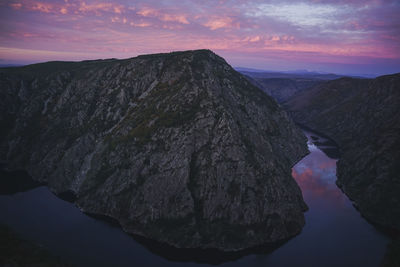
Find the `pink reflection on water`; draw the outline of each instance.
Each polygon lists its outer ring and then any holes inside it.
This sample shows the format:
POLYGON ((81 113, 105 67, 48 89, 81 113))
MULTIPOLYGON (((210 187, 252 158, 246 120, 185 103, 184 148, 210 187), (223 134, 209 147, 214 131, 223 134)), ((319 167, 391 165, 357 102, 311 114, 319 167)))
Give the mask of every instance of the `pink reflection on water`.
POLYGON ((310 149, 311 153, 294 166, 292 170, 292 174, 294 178, 299 185, 303 193, 306 203, 312 206, 312 202, 323 201, 327 201, 341 206, 347 201, 348 201, 346 197, 340 190, 335 183, 336 179, 336 160, 327 157, 324 153, 314 146, 310 145, 310 149))

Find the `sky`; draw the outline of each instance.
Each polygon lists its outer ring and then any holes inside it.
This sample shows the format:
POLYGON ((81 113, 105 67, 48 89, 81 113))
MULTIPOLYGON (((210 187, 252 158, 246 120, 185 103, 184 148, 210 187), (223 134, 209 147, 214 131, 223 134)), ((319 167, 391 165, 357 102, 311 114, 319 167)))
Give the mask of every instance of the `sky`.
POLYGON ((143 54, 200 49, 210 49, 227 60, 232 66, 271 70, 287 70, 306 69, 312 71, 330 72, 342 74, 374 74, 379 75, 400 72, 400 0, 302 0, 298 1, 278 0, 152 0, 141 1, 133 0, 104 1, 80 0, 0 0, 0 64, 24 64, 56 60, 81 60, 105 58, 128 58, 143 54))

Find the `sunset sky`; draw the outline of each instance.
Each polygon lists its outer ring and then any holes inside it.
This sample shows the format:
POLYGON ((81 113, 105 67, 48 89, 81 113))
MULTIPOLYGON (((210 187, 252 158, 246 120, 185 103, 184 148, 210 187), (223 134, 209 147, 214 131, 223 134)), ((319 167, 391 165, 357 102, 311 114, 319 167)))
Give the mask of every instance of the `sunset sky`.
POLYGON ((122 0, 117 1, 45 0, 0 0, 0 64, 23 64, 55 60, 77 60, 107 58, 128 58, 143 54, 207 48, 222 56, 233 66, 273 70, 289 70, 302 69, 349 74, 384 74, 400 72, 400 0, 311 0, 297 1, 273 0, 269 1, 247 0, 163 0, 132 1, 122 0))

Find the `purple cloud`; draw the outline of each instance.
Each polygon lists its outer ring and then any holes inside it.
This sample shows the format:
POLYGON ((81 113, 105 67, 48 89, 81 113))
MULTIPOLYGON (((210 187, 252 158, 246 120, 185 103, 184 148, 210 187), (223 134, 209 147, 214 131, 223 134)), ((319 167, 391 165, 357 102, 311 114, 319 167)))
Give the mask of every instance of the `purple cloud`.
POLYGON ((370 71, 378 72, 384 69, 394 73, 400 71, 400 5, 398 1, 359 0, 345 1, 319 0, 289 1, 233 0, 179 1, 175 0, 119 1, 110 2, 73 0, 55 1, 43 0, 15 0, 0 3, 0 57, 11 62, 33 62, 51 60, 72 60, 114 57, 131 57, 139 54, 191 49, 209 48, 224 56, 234 65, 280 69, 296 68, 300 65, 308 68, 338 71, 331 66, 347 64, 352 65, 362 62, 368 65, 370 71))

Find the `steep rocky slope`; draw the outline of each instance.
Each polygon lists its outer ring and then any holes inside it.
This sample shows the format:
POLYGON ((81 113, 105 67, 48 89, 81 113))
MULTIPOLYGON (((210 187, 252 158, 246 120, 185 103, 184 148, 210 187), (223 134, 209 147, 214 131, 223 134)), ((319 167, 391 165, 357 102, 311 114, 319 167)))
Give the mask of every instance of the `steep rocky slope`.
POLYGON ((337 165, 338 184, 349 197, 353 200, 363 216, 375 223, 383 226, 400 230, 400 93, 400 73, 376 78, 372 80, 365 80, 346 78, 328 82, 306 91, 297 95, 287 102, 285 106, 296 121, 331 137, 338 143, 342 151, 342 155, 337 165))
POLYGON ((108 216, 117 219, 125 231, 143 236, 178 247, 197 248, 215 248, 227 251, 238 250, 262 244, 284 240, 299 233, 304 225, 303 212, 306 208, 300 190, 291 175, 291 167, 307 153, 305 138, 273 100, 235 71, 221 58, 207 50, 141 56, 124 60, 105 60, 76 62, 53 62, 0 70, 0 131, 1 143, 0 158, 10 170, 24 169, 35 179, 46 183, 56 193, 71 191, 76 195, 76 203, 85 212, 108 216))

